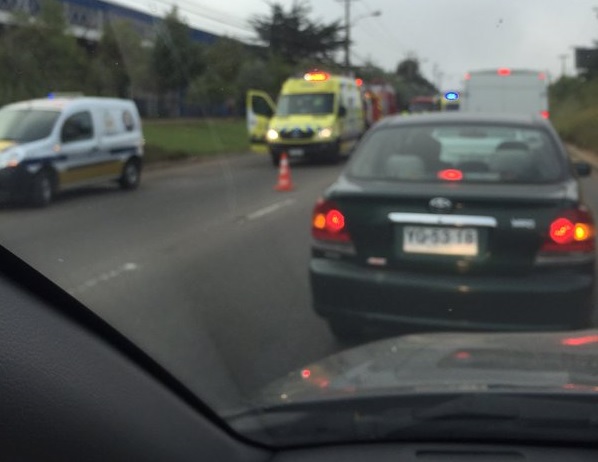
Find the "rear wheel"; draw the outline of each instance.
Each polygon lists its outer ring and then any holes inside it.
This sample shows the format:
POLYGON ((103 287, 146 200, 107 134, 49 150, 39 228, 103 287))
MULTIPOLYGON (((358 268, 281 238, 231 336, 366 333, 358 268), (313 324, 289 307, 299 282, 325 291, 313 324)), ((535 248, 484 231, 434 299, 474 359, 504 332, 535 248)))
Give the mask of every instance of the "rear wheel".
POLYGON ((54 176, 49 170, 42 170, 36 174, 33 179, 30 198, 31 205, 38 207, 44 207, 50 204, 54 196, 55 188, 54 176))
POLYGON ((141 175, 141 165, 139 161, 135 159, 130 159, 123 168, 122 174, 120 180, 119 178, 119 183, 122 189, 129 190, 135 189, 139 186, 141 175))

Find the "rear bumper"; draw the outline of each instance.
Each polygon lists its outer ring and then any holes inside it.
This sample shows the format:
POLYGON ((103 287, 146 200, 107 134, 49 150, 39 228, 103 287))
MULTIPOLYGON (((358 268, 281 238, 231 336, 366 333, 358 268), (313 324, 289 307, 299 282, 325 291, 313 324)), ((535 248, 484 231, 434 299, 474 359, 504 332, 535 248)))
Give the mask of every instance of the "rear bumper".
POLYGON ((426 274, 374 269, 340 261, 312 258, 310 265, 310 277, 314 309, 323 317, 349 319, 382 327, 401 327, 413 329, 500 330, 558 330, 587 327, 590 323, 593 310, 594 276, 592 271, 578 271, 574 270, 514 277, 500 276, 473 276, 426 274))

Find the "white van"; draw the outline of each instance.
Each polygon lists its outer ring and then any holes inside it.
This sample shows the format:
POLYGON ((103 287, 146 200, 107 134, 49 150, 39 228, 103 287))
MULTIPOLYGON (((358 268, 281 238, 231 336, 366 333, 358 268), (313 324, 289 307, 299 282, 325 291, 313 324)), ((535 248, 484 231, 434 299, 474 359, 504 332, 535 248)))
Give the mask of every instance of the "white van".
POLYGON ((475 112, 532 115, 541 116, 545 118, 549 118, 548 88, 546 73, 541 71, 504 68, 471 72, 465 76, 464 91, 461 95, 460 111, 465 112, 475 112))
POLYGON ((141 172, 144 140, 138 111, 133 101, 113 98, 75 97, 39 99, 10 104, 0 108, 0 199, 15 201, 25 201, 38 206, 45 206, 51 202, 55 194, 64 189, 108 181, 117 181, 123 189, 135 189, 139 184, 141 172))

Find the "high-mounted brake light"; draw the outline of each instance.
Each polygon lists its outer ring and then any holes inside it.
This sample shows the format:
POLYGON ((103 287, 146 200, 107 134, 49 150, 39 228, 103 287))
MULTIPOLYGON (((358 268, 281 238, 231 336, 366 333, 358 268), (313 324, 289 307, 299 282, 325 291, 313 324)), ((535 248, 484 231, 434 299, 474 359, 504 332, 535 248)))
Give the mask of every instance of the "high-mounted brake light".
POLYGON ((548 119, 549 117, 549 111, 545 110, 544 110, 540 112, 541 117, 545 119, 548 119))
POLYGON ((333 241, 347 243, 351 243, 351 238, 346 229, 346 221, 345 217, 335 204, 330 201, 321 200, 316 203, 313 213, 312 224, 312 236, 318 240, 333 241))
POLYGON ((471 79, 471 75, 470 73, 466 73, 464 76, 465 81, 466 80, 470 80, 471 79))
POLYGON ((459 181, 463 179, 463 174, 461 170, 455 169, 444 169, 446 170, 442 170, 437 173, 437 177, 442 180, 449 181, 459 181))
POLYGON ((544 72, 540 72, 538 75, 539 80, 546 80, 546 74, 544 72))
POLYGON ((561 340, 561 344, 567 346, 581 346, 589 344, 598 343, 598 335, 589 335, 587 336, 571 337, 561 340))
POLYGON ((317 82, 320 81, 325 81, 329 79, 329 74, 325 72, 309 72, 304 75, 304 79, 307 81, 317 82))
POLYGON ((500 68, 497 70, 497 74, 500 76, 510 76, 511 74, 511 69, 507 68, 500 68))

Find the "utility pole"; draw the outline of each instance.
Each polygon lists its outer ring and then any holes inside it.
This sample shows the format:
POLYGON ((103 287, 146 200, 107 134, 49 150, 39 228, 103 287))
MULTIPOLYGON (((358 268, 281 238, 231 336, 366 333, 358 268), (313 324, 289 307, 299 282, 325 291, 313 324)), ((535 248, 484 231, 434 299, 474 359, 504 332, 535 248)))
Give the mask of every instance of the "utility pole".
POLYGON ((350 44, 351 30, 351 2, 355 1, 357 0, 336 0, 344 3, 345 9, 345 39, 344 43, 345 63, 345 67, 347 71, 350 69, 350 44))

